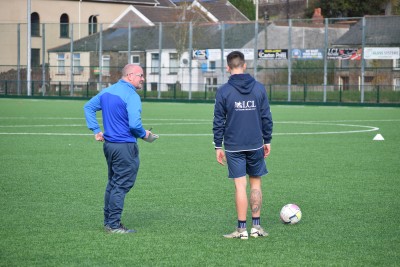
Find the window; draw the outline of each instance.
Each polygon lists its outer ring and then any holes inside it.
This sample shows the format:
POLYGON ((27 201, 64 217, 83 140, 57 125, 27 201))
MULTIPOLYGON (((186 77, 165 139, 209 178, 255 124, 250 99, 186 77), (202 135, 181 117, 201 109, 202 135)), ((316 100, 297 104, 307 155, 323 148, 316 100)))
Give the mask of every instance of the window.
POLYGON ((138 55, 131 55, 131 63, 133 64, 140 65, 140 56, 138 55))
POLYGON ((206 78, 206 85, 207 91, 211 91, 216 92, 218 88, 217 82, 218 84, 218 79, 216 78, 206 78))
POLYGON ((57 64, 58 65, 57 68, 57 74, 65 74, 65 54, 63 53, 58 53, 57 64))
POLYGON ((31 49, 31 63, 32 67, 36 67, 40 66, 40 49, 31 49))
POLYGON ((73 56, 73 74, 81 74, 82 70, 82 68, 80 62, 80 53, 74 53, 73 56))
POLYGON ((400 59, 394 59, 393 62, 393 68, 397 70, 400 70, 400 59))
POLYGON ((159 59, 159 53, 152 53, 151 56, 151 73, 159 73, 160 60, 159 59))
POLYGON ((102 75, 107 76, 111 75, 110 74, 110 56, 108 55, 103 55, 102 58, 102 75))
POLYGON ((349 90, 349 77, 347 76, 342 76, 341 75, 340 80, 339 86, 340 85, 342 86, 342 90, 345 91, 345 90, 349 90))
POLYGON ((209 71, 215 71, 216 69, 216 61, 209 61, 209 71))
POLYGON ((60 20, 60 37, 63 38, 68 38, 69 36, 69 19, 68 15, 64 13, 64 14, 61 15, 60 20))
POLYGON ((179 68, 178 61, 178 54, 176 53, 170 53, 169 56, 169 61, 170 59, 169 66, 169 73, 172 74, 177 74, 178 72, 178 66, 179 68))
POLYGON ((151 91, 157 91, 158 85, 157 83, 153 83, 149 84, 151 85, 151 91))
POLYGON ((88 28, 89 35, 93 34, 97 32, 97 16, 99 15, 91 15, 89 18, 88 22, 89 30, 88 28))
POLYGON ((365 76, 364 78, 364 82, 367 83, 372 83, 374 79, 374 77, 372 76, 365 76))
POLYGON ((176 84, 175 83, 173 84, 167 84, 168 91, 175 91, 176 84))
POLYGON ((393 91, 400 91, 400 78, 394 78, 393 85, 393 91))
POLYGON ((38 13, 37 12, 33 12, 31 15, 31 36, 35 37, 39 37, 40 35, 40 18, 38 13))

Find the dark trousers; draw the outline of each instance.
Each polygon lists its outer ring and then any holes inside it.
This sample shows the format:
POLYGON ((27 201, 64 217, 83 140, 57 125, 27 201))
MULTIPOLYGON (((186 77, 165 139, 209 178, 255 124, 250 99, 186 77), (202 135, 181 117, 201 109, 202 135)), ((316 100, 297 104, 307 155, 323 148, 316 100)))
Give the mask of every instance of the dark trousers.
POLYGON ((108 183, 105 191, 104 204, 104 225, 107 225, 112 228, 118 228, 120 224, 122 212, 123 210, 125 197, 126 195, 134 185, 140 164, 138 147, 136 143, 116 143, 104 142, 103 148, 108 167, 108 183))

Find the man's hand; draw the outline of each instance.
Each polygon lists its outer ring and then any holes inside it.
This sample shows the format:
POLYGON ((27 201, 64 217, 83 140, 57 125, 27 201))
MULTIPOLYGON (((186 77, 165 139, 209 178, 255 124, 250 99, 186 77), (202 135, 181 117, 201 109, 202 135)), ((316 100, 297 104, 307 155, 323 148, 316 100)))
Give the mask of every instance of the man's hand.
POLYGON ((268 157, 271 151, 271 145, 269 144, 264 144, 264 158, 268 157))
POLYGON ((155 134, 153 134, 150 130, 146 130, 146 134, 144 138, 143 136, 143 140, 150 143, 154 142, 155 140, 159 138, 159 136, 155 134))
POLYGON ((104 142, 104 139, 103 134, 104 133, 100 132, 96 134, 95 135, 95 140, 102 142, 104 142))
POLYGON ((217 150, 216 148, 216 158, 218 163, 224 166, 226 161, 226 159, 224 151, 222 149, 218 148, 217 150))

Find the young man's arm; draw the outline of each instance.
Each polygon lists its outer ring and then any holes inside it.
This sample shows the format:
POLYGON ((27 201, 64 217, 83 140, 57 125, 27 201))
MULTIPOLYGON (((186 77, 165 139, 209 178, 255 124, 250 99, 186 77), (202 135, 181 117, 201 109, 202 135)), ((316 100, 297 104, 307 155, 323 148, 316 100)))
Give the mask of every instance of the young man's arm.
POLYGON ((225 110, 223 105, 222 98, 220 91, 218 91, 216 97, 214 109, 213 129, 214 141, 215 149, 222 149, 222 145, 224 132, 225 128, 225 121, 226 117, 225 110))
POLYGON ((265 88, 263 88, 263 98, 261 112, 262 128, 264 144, 270 144, 272 139, 273 121, 267 94, 266 93, 265 88))

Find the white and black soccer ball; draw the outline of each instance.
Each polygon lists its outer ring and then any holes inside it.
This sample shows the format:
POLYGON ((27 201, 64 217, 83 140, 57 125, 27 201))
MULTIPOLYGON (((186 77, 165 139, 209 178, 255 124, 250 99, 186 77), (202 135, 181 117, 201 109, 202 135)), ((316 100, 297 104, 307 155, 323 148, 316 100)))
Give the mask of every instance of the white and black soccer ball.
POLYGON ((302 215, 302 213, 299 207, 295 204, 287 204, 281 209, 280 216, 281 221, 286 224, 294 224, 298 223, 301 219, 302 215))

